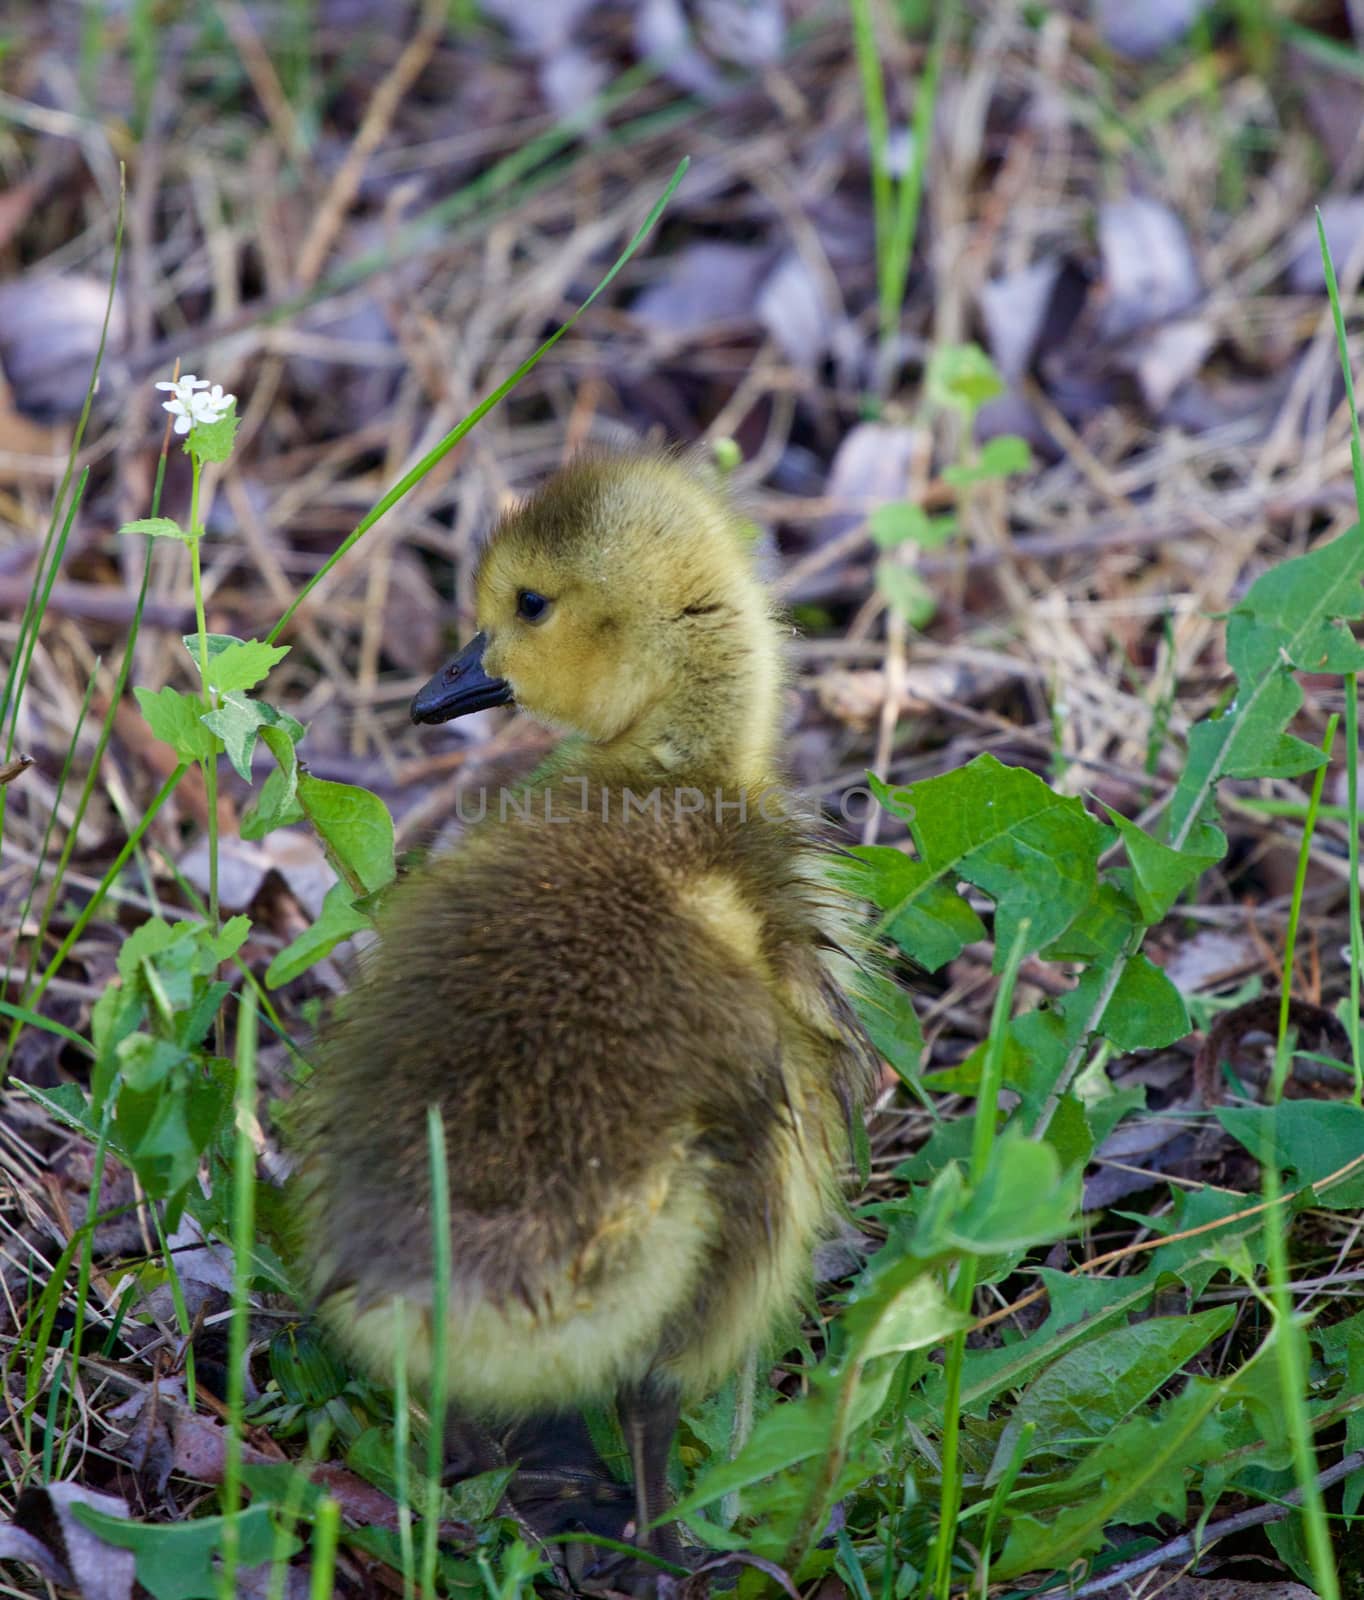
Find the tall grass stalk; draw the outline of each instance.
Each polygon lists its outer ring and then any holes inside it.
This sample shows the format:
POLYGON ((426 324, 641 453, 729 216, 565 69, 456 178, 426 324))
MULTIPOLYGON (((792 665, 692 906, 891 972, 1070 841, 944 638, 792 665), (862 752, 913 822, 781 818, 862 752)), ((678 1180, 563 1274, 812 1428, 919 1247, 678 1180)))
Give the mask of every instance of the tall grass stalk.
POLYGON ((497 404, 501 402, 577 322, 624 267, 650 233, 688 170, 689 160, 684 158, 677 166, 670 181, 640 228, 582 304, 522 363, 434 446, 393 488, 386 493, 302 587, 267 636, 267 642, 275 643, 305 600, 373 526, 417 485, 497 404))
POLYGON ((944 0, 936 9, 933 33, 915 93, 911 145, 905 172, 897 179, 891 169, 890 132, 880 57, 870 0, 849 0, 855 50, 861 83, 870 150, 877 272, 880 354, 878 380, 882 389, 888 387, 892 375, 900 318, 921 208, 924 178, 932 140, 933 121, 942 61, 957 8, 957 0, 944 0))
POLYGON ((309 1595, 311 1600, 333 1600, 335 1564, 339 1540, 340 1518, 340 1506, 337 1500, 328 1495, 321 1500, 315 1513, 309 1595))
POLYGON ((1335 713, 1328 718, 1322 745, 1324 760, 1314 774, 1296 867, 1282 960, 1283 972, 1278 1021, 1276 1054, 1269 1098, 1272 1103, 1277 1103, 1281 1096, 1291 1062, 1291 1053, 1286 1046, 1293 983, 1297 933, 1310 858, 1310 847, 1317 823, 1322 794, 1339 719, 1335 713))
POLYGON ((408 1362, 407 1304, 400 1295, 393 1301, 395 1345, 393 1392, 394 1400, 393 1448, 394 1494, 397 1509, 398 1533, 404 1600, 415 1600, 415 1559, 412 1518, 410 1471, 410 1395, 408 1362))
POLYGON ((428 1416, 427 1500, 423 1530, 421 1581, 424 1593, 434 1596, 443 1487, 445 1416, 447 1406, 449 1321, 448 1316, 452 1270, 452 1246, 448 1168, 444 1128, 439 1106, 428 1106, 427 1125, 432 1202, 431 1209, 433 1264, 431 1319, 431 1374, 428 1416))
POLYGON ((235 1596, 242 1494, 242 1435, 249 1325, 249 1301, 255 1238, 256 1102, 257 1014, 254 991, 245 989, 239 1009, 235 1052, 232 1217, 233 1274, 226 1393, 228 1431, 224 1464, 221 1590, 225 1600, 235 1596))
MULTIPOLYGON (((99 339, 81 410, 77 420, 61 481, 56 494, 35 577, 34 596, 38 594, 52 546, 64 517, 68 494, 91 411, 106 348, 123 248, 126 210, 126 170, 120 165, 120 195, 115 227, 108 293, 99 339)), ((15 716, 21 691, 15 675, 28 631, 36 638, 56 568, 54 561, 43 589, 43 604, 37 605, 31 595, 21 624, 19 645, 11 662, 0 704, 0 725, 10 711, 12 702, 15 716)), ((5 785, 0 785, 0 842, 2 846, 6 796, 5 785)))
MULTIPOLYGON (((1266 1213, 1264 1232, 1267 1281, 1274 1322, 1271 1338, 1294 1474, 1302 1500, 1302 1515, 1315 1593, 1323 1600, 1339 1600, 1340 1588, 1316 1463, 1306 1399, 1308 1377, 1304 1335, 1294 1311, 1287 1250, 1288 1220, 1281 1212, 1282 1189, 1275 1135, 1276 1120, 1265 1118, 1260 1156, 1266 1213)), ((1324 762, 1316 773, 1299 856, 1285 950, 1283 992, 1274 1065, 1266 1100, 1270 1109, 1278 1106, 1291 1062, 1292 1036, 1288 1031, 1288 996, 1292 979, 1292 941, 1299 919, 1308 858, 1326 766, 1324 762)), ((1328 759, 1337 721, 1333 715, 1327 727, 1323 749, 1328 759)))

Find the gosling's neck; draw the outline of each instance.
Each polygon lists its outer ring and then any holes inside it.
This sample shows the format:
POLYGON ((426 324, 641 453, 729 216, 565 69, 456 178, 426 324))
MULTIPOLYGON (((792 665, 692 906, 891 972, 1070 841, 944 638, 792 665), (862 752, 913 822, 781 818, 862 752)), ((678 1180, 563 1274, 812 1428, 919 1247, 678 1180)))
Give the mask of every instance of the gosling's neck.
POLYGON ((650 788, 658 786, 763 790, 779 780, 777 753, 782 714, 782 670, 777 627, 763 610, 706 642, 698 661, 680 664, 674 676, 675 689, 649 706, 622 734, 602 743, 571 740, 553 764, 563 774, 575 768, 593 782, 650 788))

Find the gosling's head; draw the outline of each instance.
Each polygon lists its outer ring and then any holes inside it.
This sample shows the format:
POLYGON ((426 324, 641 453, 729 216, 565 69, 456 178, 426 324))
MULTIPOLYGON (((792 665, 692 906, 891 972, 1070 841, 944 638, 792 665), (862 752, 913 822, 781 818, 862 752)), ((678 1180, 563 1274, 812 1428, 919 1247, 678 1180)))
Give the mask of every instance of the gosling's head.
POLYGON ((493 530, 476 574, 477 636, 418 693, 411 708, 415 722, 439 722, 490 705, 513 701, 537 719, 637 765, 672 772, 701 767, 743 781, 757 781, 768 772, 779 713, 777 633, 741 521, 720 495, 666 457, 586 458, 567 467, 493 530))

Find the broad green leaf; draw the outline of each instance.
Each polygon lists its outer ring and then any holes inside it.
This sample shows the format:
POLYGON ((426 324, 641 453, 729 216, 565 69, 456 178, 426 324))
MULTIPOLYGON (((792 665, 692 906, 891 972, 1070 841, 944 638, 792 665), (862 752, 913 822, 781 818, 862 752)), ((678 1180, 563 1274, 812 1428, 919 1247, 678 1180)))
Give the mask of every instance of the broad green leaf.
MULTIPOLYGON (((207 634, 208 683, 220 691, 242 691, 255 687, 289 651, 290 646, 275 646, 255 640, 242 640, 232 636, 207 634)), ((198 634, 183 635, 183 642, 197 670, 201 667, 198 634)))
POLYGON ((1327 1210, 1354 1210, 1364 1205, 1364 1110, 1348 1102, 1308 1100, 1286 1100, 1273 1107, 1218 1108, 1216 1115, 1223 1127, 1259 1161, 1272 1149, 1281 1168, 1287 1171, 1293 1187, 1316 1183, 1356 1161, 1360 1164, 1347 1176, 1320 1191, 1314 1202, 1327 1210))
POLYGON ((251 929, 251 919, 242 913, 225 922, 216 936, 209 936, 208 943, 213 957, 219 962, 228 960, 238 952, 249 936, 251 929))
POLYGON ((140 534, 155 538, 172 538, 188 544, 194 543, 194 536, 184 529, 173 519, 162 517, 153 517, 133 521, 123 524, 118 530, 118 534, 140 534))
POLYGON ((1074 1226, 1080 1205, 1080 1169, 1063 1171, 1055 1151, 1049 1145, 1028 1139, 1012 1124, 995 1144, 982 1181, 972 1190, 959 1167, 944 1168, 923 1199, 912 1242, 915 1255, 925 1260, 964 1252, 983 1257, 1006 1254, 1061 1238, 1074 1226))
POLYGON ((1081 1345, 1065 1353, 1033 1381, 1011 1413, 999 1440, 986 1482, 996 1483, 1008 1466, 1023 1427, 1031 1422, 1035 1430, 1029 1449, 1029 1466, 1040 1457, 1057 1454, 1073 1457, 1088 1451, 1094 1442, 1151 1400, 1204 1346, 1227 1330, 1234 1318, 1235 1309, 1229 1306, 1184 1316, 1158 1317, 1097 1333, 1081 1345))
POLYGON ((1155 1416, 1132 1417, 1105 1436, 1071 1474, 1052 1488, 1049 1497, 1062 1508, 1054 1518, 1044 1521, 1041 1515, 1017 1515, 1011 1523, 1004 1550, 991 1569, 1000 1580, 1041 1569, 1062 1568, 1104 1546, 1111 1522, 1142 1524, 1168 1514, 1181 1526, 1186 1518, 1189 1468, 1218 1458, 1228 1447, 1230 1423, 1221 1413, 1232 1384, 1194 1379, 1155 1416))
POLYGON ((360 787, 318 779, 305 772, 298 777, 297 799, 320 837, 329 858, 338 875, 351 886, 354 897, 376 893, 394 879, 394 829, 390 814, 379 797, 360 787))
POLYGON ((187 1052, 174 1041, 154 1037, 142 1032, 135 1032, 120 1043, 116 1051, 123 1080, 132 1091, 139 1093, 147 1093, 157 1088, 176 1066, 187 1059, 187 1052))
POLYGON ((133 689, 144 717, 155 736, 172 747, 180 761, 190 763, 215 756, 219 748, 211 730, 204 726, 202 718, 207 708, 199 697, 184 694, 168 686, 156 693, 140 686, 133 689))
POLYGON ((210 424, 196 423, 185 441, 185 450, 203 462, 222 463, 230 458, 239 421, 235 403, 218 422, 210 424))
POLYGON ((1143 954, 1137 953, 1127 963, 1099 1024, 1099 1031, 1121 1051, 1162 1047, 1185 1037, 1191 1029, 1183 997, 1168 977, 1143 954))
POLYGON ((903 1079, 910 1082, 916 1078, 924 1046, 922 1031, 908 990, 885 974, 871 970, 855 968, 851 968, 841 985, 852 999, 858 1015, 877 1050, 903 1079))
POLYGON ((277 988, 291 981, 328 955, 338 944, 371 926, 370 920, 353 906, 355 895, 346 884, 338 882, 329 889, 317 920, 272 959, 265 976, 267 987, 277 988))
MULTIPOLYGON (((953 772, 908 786, 913 813, 908 822, 919 859, 892 868, 885 857, 875 857, 880 871, 873 898, 884 914, 880 924, 908 954, 932 970, 958 955, 967 939, 979 937, 979 919, 948 907, 964 905, 955 892, 959 879, 971 883, 995 899, 995 967, 1002 967, 1023 918, 1030 919, 1029 951, 1054 940, 1093 897, 1098 857, 1106 831, 1089 816, 1078 799, 1062 797, 1026 769, 1006 767, 987 753, 953 772)), ((866 860, 865 850, 851 853, 866 860)))
POLYGON ((932 1347, 969 1324, 971 1319, 950 1304, 940 1283, 924 1260, 901 1259, 864 1273, 849 1298, 840 1324, 847 1343, 839 1359, 842 1367, 855 1359, 864 1363, 879 1357, 932 1347))
POLYGON ((930 867, 889 846, 859 846, 849 849, 851 860, 835 870, 844 883, 853 891, 886 912, 885 929, 891 939, 930 972, 956 958, 965 946, 985 937, 985 926, 966 900, 957 894, 954 883, 937 881, 930 867))
POLYGON ((1133 870, 1133 889, 1143 922, 1149 926, 1160 922, 1168 913, 1179 897, 1218 857, 1191 850, 1176 850, 1152 837, 1134 823, 1106 805, 1106 811, 1121 835, 1133 870))
POLYGON ((259 839, 275 828, 303 820, 305 814, 297 798, 299 765, 296 746, 304 731, 302 725, 281 714, 281 724, 261 727, 260 737, 274 756, 277 764, 267 777, 255 801, 243 814, 240 827, 241 838, 251 840, 259 839))
MULTIPOLYGON (((1347 1395, 1364 1394, 1364 1310, 1333 1324, 1315 1323, 1309 1335, 1319 1346, 1330 1371, 1340 1376, 1341 1392, 1347 1395)), ((1364 1501, 1364 1468, 1352 1474, 1345 1482, 1342 1509, 1347 1516, 1353 1516, 1364 1501)), ((1344 1451, 1348 1453, 1364 1448, 1364 1407, 1351 1412, 1345 1422, 1344 1451)))
MULTIPOLYGON (((213 1558, 221 1553, 224 1517, 208 1517, 163 1524, 142 1524, 106 1515, 77 1503, 70 1508, 75 1519, 108 1544, 135 1552, 138 1582, 157 1600, 218 1600, 222 1592, 221 1573, 213 1558)), ((269 1563, 275 1555, 277 1535, 270 1505, 254 1504, 237 1513, 238 1560, 244 1569, 269 1563)), ((287 1559, 301 1548, 300 1541, 292 1535, 283 1540, 282 1550, 287 1559)))

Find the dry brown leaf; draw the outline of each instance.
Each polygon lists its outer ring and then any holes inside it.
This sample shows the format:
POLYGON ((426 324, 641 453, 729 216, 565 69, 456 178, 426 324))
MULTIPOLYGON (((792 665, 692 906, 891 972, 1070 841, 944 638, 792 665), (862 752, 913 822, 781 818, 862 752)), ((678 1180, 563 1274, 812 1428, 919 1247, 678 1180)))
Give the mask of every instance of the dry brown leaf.
POLYGON ((25 1490, 20 1496, 12 1523, 0 1524, 0 1556, 27 1562, 49 1581, 79 1594, 83 1600, 131 1600, 135 1575, 135 1553, 106 1543, 76 1520, 71 1508, 84 1505, 106 1516, 128 1519, 131 1513, 123 1498, 99 1493, 65 1481, 25 1490))

